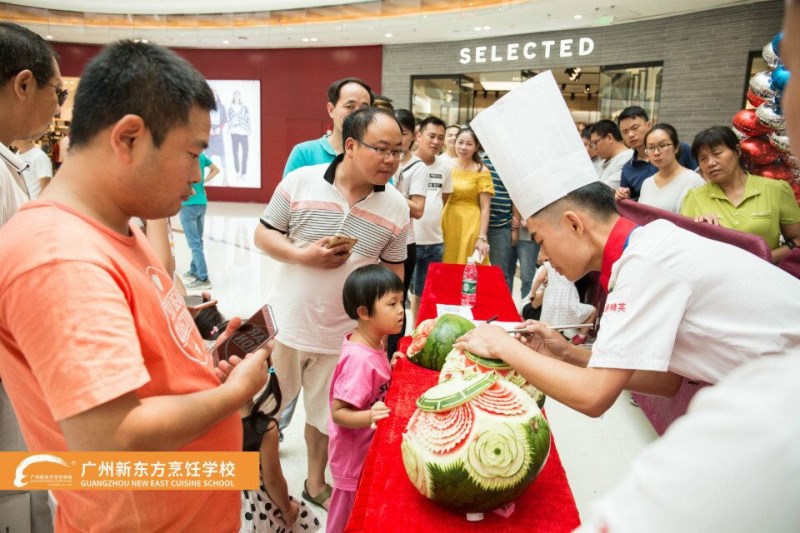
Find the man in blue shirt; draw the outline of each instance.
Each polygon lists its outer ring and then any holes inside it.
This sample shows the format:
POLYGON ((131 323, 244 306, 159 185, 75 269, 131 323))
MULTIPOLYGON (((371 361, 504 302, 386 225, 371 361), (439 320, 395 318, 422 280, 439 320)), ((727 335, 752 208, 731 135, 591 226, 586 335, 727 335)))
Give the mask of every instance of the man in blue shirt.
POLYGON ((335 82, 328 88, 328 98, 327 111, 333 122, 333 132, 318 139, 311 140, 295 145, 287 160, 283 174, 283 178, 292 171, 301 167, 332 162, 338 154, 343 153, 342 125, 346 117, 356 110, 372 105, 373 95, 370 87, 363 81, 357 78, 349 77, 335 82))
MULTIPOLYGON (((638 201, 642 184, 645 180, 657 173, 658 169, 647 161, 648 159, 644 152, 645 146, 644 140, 652 125, 646 112, 641 106, 628 106, 618 116, 618 123, 625 145, 634 151, 632 158, 623 166, 620 184, 620 190, 617 195, 617 200, 628 197, 638 201)), ((682 142, 678 158, 678 163, 687 168, 693 170, 697 168, 697 162, 692 158, 690 146, 682 142)))
MULTIPOLYGON (((512 234, 512 204, 509 194, 488 156, 484 155, 482 159, 484 163, 490 171, 495 192, 490 205, 490 215, 487 235, 490 248, 490 263, 499 267, 503 270, 506 282, 511 292, 513 285, 513 278, 515 269, 511 266, 512 249, 518 237, 518 233, 512 234)), ((517 223, 516 232, 520 231, 517 223)))

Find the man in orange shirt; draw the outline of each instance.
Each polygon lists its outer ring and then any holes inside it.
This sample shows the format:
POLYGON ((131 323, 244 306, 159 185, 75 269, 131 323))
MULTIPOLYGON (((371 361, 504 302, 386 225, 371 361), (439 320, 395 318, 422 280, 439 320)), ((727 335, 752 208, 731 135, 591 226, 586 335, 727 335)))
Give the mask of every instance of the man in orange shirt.
MULTIPOLYGON (((214 97, 204 78, 189 64, 165 48, 123 40, 104 49, 85 69, 74 107, 70 156, 39 200, 27 204, 0 230, 0 257, 15 258, 0 263, 0 372, 30 451, 95 450, 149 450, 242 451, 242 427, 237 411, 266 381, 266 350, 215 368, 182 299, 142 233, 130 223, 130 218, 159 219, 176 214, 200 178, 197 157, 207 147, 214 97)), ((111 531, 202 530, 233 531, 239 528, 240 498, 239 492, 57 491, 56 531, 111 531)))

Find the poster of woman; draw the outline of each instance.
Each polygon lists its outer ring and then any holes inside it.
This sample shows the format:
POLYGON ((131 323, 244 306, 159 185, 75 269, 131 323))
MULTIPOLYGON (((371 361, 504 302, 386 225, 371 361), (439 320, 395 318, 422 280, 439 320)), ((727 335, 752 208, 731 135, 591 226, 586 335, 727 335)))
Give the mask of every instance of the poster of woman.
POLYGON ((210 187, 261 188, 261 160, 260 119, 261 113, 260 80, 208 80, 215 96, 217 109, 211 112, 211 127, 208 148, 205 153, 220 169, 220 176, 206 184, 210 187))

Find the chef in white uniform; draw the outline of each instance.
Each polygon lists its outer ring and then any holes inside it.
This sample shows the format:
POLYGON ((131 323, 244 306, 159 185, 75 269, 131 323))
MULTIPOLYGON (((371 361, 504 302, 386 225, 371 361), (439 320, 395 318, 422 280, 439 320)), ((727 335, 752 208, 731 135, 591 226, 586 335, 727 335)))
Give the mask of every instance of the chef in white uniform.
MULTIPOLYGON (((594 506, 580 532, 706 532, 797 531, 800 520, 800 451, 800 422, 794 397, 800 385, 800 329, 795 319, 800 303, 800 283, 768 263, 736 248, 700 238, 660 220, 639 228, 605 208, 590 184, 527 206, 528 227, 554 265, 572 280, 597 269, 610 292, 594 351, 573 348, 542 326, 531 326, 526 348, 496 327, 482 326, 456 344, 485 356, 502 357, 548 395, 591 415, 603 413, 623 388, 669 394, 676 375, 720 384, 699 392, 685 416, 674 423, 667 433, 638 457, 625 481, 594 506)), ((800 73, 799 0, 789 0, 784 53, 789 67, 800 73)), ((524 169, 516 162, 517 176, 529 176, 508 191, 518 207, 530 188, 551 189, 546 180, 535 181, 536 169, 524 169)), ((783 100, 796 151, 800 148, 800 115, 793 108, 800 105, 794 80, 783 100)), ((495 135, 495 128, 472 124, 504 180, 513 167, 504 169, 483 136, 495 135)))

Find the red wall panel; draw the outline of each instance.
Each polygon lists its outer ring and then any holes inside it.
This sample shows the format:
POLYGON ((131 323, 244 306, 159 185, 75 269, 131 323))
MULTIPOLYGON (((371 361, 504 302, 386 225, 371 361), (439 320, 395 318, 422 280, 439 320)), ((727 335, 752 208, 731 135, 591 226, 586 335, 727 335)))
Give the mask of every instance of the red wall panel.
MULTIPOLYGON (((335 80, 354 75, 367 82, 377 95, 381 92, 382 46, 359 47, 296 49, 223 49, 173 49, 187 59, 208 79, 252 79, 261 81, 261 157, 262 187, 258 189, 230 188, 208 188, 208 195, 211 200, 267 203, 281 177, 289 151, 296 142, 319 136, 332 125, 326 110, 327 88, 335 80), (304 137, 313 131, 318 133, 304 137)), ((60 67, 63 76, 80 76, 87 62, 101 50, 98 46, 57 43, 56 48, 61 57, 60 67)))

